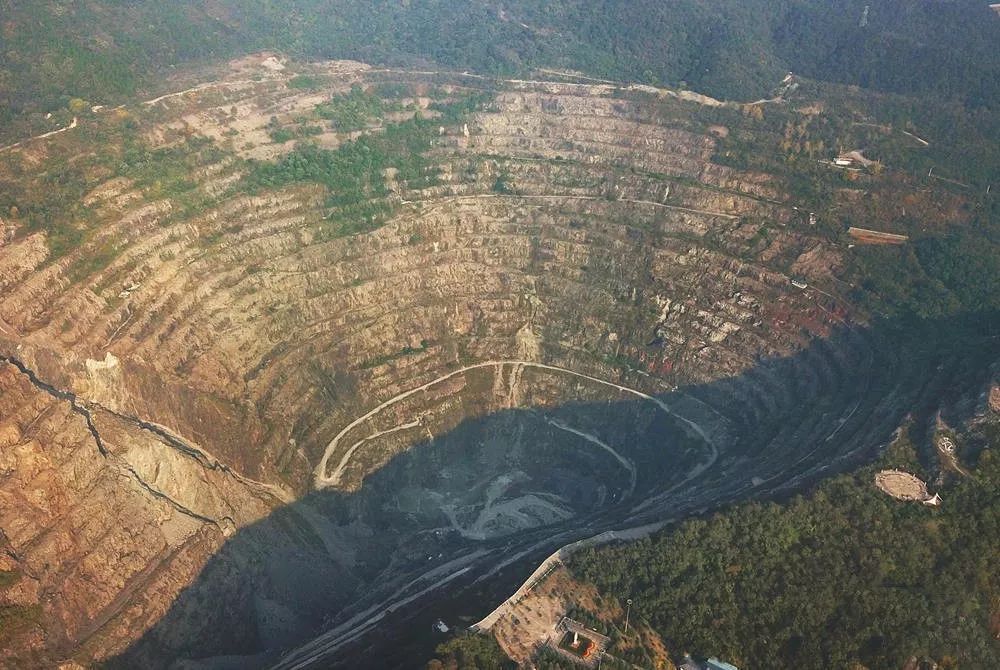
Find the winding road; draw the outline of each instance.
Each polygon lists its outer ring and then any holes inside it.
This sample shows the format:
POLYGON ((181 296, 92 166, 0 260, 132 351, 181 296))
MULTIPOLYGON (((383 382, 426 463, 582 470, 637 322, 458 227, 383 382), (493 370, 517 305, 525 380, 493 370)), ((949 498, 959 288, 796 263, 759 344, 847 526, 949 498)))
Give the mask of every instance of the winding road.
POLYGON ((43 139, 74 129, 78 126, 78 118, 73 116, 71 123, 64 127, 35 136, 28 138, 16 143, 2 147, 0 147, 0 153, 13 149, 35 140, 43 139))
MULTIPOLYGON (((546 558, 525 583, 478 626, 486 627, 526 590, 530 588, 538 575, 576 550, 622 539, 643 537, 663 526, 669 520, 643 521, 627 511, 612 518, 591 517, 582 527, 557 529, 545 527, 526 533, 513 545, 496 544, 474 550, 420 574, 398 588, 373 592, 370 599, 340 624, 284 656, 272 667, 284 670, 314 667, 378 626, 387 615, 460 578, 475 575, 478 583, 517 562, 539 553, 554 545, 561 547, 546 558)), ((708 450, 707 458, 692 469, 683 480, 687 482, 705 472, 718 458, 719 448, 699 424, 677 414, 665 401, 642 391, 559 366, 521 360, 492 360, 464 366, 386 400, 349 423, 330 441, 315 472, 315 486, 319 489, 341 485, 345 471, 359 448, 379 436, 423 425, 419 419, 369 434, 341 451, 341 442, 351 431, 388 408, 414 395, 471 370, 500 367, 507 365, 536 368, 581 379, 618 390, 650 402, 700 436, 708 450), (327 474, 329 464, 339 453, 339 460, 331 473, 327 474)), ((545 417, 546 421, 555 428, 572 433, 608 452, 629 472, 631 484, 627 498, 634 491, 637 472, 634 464, 595 436, 573 428, 558 420, 545 417)), ((694 499, 678 504, 674 511, 680 515, 685 507, 695 503, 694 499)))
POLYGON ((364 443, 380 435, 418 425, 420 422, 413 422, 391 429, 370 435, 354 443, 344 452, 332 473, 327 474, 330 460, 337 451, 343 438, 355 428, 395 404, 456 376, 471 370, 508 365, 516 365, 541 369, 572 376, 610 387, 637 396, 653 403, 663 411, 681 422, 700 437, 711 451, 705 469, 715 462, 719 452, 713 441, 698 424, 677 414, 662 400, 639 390, 604 380, 596 377, 557 366, 522 360, 494 360, 464 366, 434 379, 422 385, 401 393, 385 401, 345 426, 328 444, 321 460, 314 472, 314 485, 317 490, 341 485, 344 473, 355 453, 364 443))

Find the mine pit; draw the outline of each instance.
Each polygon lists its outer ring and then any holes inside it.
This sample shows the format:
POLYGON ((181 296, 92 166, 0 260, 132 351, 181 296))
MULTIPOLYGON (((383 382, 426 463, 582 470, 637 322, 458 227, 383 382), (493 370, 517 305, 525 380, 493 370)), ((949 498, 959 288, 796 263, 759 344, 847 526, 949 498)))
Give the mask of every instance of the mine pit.
MULTIPOLYGON (((134 667, 166 667, 164 659, 283 668, 353 666, 379 635, 427 629, 443 614, 423 609, 433 593, 452 619, 470 623, 487 614, 546 557, 562 546, 616 530, 635 535, 743 499, 788 496, 819 479, 872 460, 911 408, 961 384, 978 383, 997 345, 924 347, 941 324, 919 324, 905 333, 868 320, 833 276, 845 247, 809 224, 783 175, 723 164, 718 151, 748 120, 725 102, 628 85, 496 80, 478 75, 371 67, 351 62, 304 65, 268 56, 239 63, 214 81, 80 120, 81 126, 32 143, 33 159, 53 167, 63 154, 80 158, 79 193, 67 194, 66 227, 24 232, 0 246, 0 402, 4 439, 20 446, 3 454, 3 495, 20 496, 25 481, 53 506, 31 505, 9 538, 24 566, 65 564, 65 569, 37 572, 40 592, 78 594, 38 609, 64 636, 57 646, 134 667), (112 158, 95 157, 83 128, 115 147, 112 158), (305 92, 288 82, 305 74, 317 83, 305 92), (69 540, 80 535, 106 538, 86 548, 69 540), (95 576, 109 565, 118 576, 115 585, 95 576)), ((5 152, 0 175, 11 181, 25 169, 5 152)))

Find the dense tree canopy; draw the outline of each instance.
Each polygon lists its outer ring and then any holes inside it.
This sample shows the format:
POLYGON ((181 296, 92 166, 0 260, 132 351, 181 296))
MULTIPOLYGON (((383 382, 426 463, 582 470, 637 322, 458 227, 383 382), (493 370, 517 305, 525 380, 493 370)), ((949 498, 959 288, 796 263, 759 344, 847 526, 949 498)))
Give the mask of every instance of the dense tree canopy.
MULTIPOLYGON (((948 668, 1000 668, 1000 647, 992 637, 991 620, 1000 601, 1000 577, 996 569, 1000 553, 1000 459, 990 449, 984 453, 973 476, 941 491, 946 503, 938 509, 896 502, 871 485, 872 468, 827 482, 813 494, 786 505, 748 503, 705 520, 690 520, 671 532, 621 547, 589 551, 572 562, 576 575, 597 585, 606 595, 634 598, 634 611, 660 632, 675 650, 721 656, 747 667, 846 668, 899 668, 912 656, 933 658, 948 668)), ((905 450, 899 450, 892 458, 915 465, 905 450)))
POLYGON ((155 74, 185 63, 210 60, 268 48, 307 58, 355 58, 380 62, 434 61, 450 67, 509 73, 539 66, 575 68, 596 75, 689 87, 718 96, 746 99, 765 95, 788 70, 815 78, 905 93, 929 94, 977 105, 996 105, 1000 97, 1000 20, 981 0, 675 0, 669 3, 647 0, 474 0, 466 3, 453 0, 269 0, 261 2, 182 0, 161 3, 152 0, 76 2, 0 0, 0 113, 10 117, 23 110, 49 111, 73 97, 104 102, 156 84, 155 74))

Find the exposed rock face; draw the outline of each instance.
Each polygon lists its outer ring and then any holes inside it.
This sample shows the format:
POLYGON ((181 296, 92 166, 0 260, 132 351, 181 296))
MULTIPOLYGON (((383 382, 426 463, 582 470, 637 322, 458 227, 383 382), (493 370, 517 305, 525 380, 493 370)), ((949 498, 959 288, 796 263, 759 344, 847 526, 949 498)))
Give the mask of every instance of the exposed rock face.
POLYGON ((11 562, 5 569, 17 571, 21 576, 14 588, 4 594, 5 604, 43 608, 44 633, 32 629, 29 648, 36 648, 41 661, 48 654, 69 653, 108 625, 122 644, 162 616, 167 602, 133 602, 134 595, 158 590, 175 591, 197 574, 205 553, 217 550, 223 539, 220 529, 181 504, 153 494, 135 470, 143 467, 140 458, 132 458, 125 450, 144 450, 135 440, 122 441, 113 420, 99 412, 94 421, 108 427, 101 444, 89 423, 89 410, 79 410, 73 401, 40 389, 14 365, 5 362, 0 369, 0 398, 4 440, 0 492, 3 502, 0 518, 11 562))
MULTIPOLYGON (((144 664, 238 653, 260 659, 382 602, 392 590, 412 593, 417 576, 442 578, 455 570, 489 571, 500 553, 498 537, 523 549, 628 522, 648 522, 745 494, 760 480, 771 491, 853 462, 893 429, 902 405, 944 382, 926 367, 903 364, 877 337, 858 328, 856 312, 828 282, 824 293, 794 289, 790 274, 827 282, 842 252, 801 226, 781 180, 712 163, 719 127, 695 122, 699 104, 606 86, 509 82, 461 125, 444 127, 430 152, 438 177, 417 189, 387 174, 391 218, 375 231, 339 237, 328 234, 332 210, 319 187, 305 184, 250 194, 232 190, 249 167, 239 157, 272 157, 292 149, 267 138, 271 115, 283 123, 329 98, 329 93, 288 88, 285 71, 271 69, 259 82, 242 71, 194 92, 126 110, 144 140, 171 148, 191 132, 215 138, 225 150, 184 149, 189 190, 181 199, 159 182, 143 183, 91 164, 76 215, 90 222, 84 244, 54 259, 42 234, 22 231, 0 247, 0 524, 7 553, 2 569, 20 576, 0 597, 30 613, 11 644, 19 663, 108 658, 162 621, 126 658, 144 664), (758 359, 785 355, 789 360, 753 370, 758 359), (875 364, 884 367, 860 389, 857 380, 875 364), (653 399, 681 385, 692 388, 662 401, 653 399)), ((426 97, 436 88, 453 97, 488 84, 481 78, 371 70, 356 63, 322 68, 331 92, 356 84, 403 86, 407 103, 434 115, 426 97)), ((69 132, 4 159, 4 178, 68 150, 86 165, 92 148, 69 132)), ((316 141, 334 148, 362 131, 326 132, 316 141)))

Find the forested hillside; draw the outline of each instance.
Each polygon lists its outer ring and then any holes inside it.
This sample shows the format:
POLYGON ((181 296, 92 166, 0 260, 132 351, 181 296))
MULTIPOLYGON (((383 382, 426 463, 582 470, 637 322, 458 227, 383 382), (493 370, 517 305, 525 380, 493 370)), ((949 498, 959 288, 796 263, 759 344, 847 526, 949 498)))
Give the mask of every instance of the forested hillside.
POLYGON ((119 1, 1 0, 0 13, 0 122, 24 111, 47 112, 64 105, 72 96, 106 104, 140 89, 154 89, 170 67, 272 47, 300 58, 354 58, 375 62, 431 62, 488 72, 514 72, 543 66, 578 69, 594 75, 681 86, 722 97, 748 99, 766 94, 788 70, 810 77, 898 92, 941 96, 976 105, 995 105, 1000 97, 1000 19, 980 0, 929 1, 925 0, 678 0, 670 2, 607 0, 524 0, 455 2, 451 0, 291 0, 248 3, 235 0, 119 1))
MULTIPOLYGON (((940 489, 945 502, 939 510, 895 501, 872 486, 873 467, 823 483, 816 492, 785 505, 750 503, 707 519, 688 521, 672 532, 621 547, 591 551, 573 561, 573 571, 611 597, 634 599, 634 614, 657 630, 674 650, 724 657, 745 668, 903 668, 909 658, 931 658, 943 669, 999 667, 1000 647, 997 642, 1000 594, 996 563, 1000 550, 998 527, 1000 470, 996 452, 997 429, 986 424, 985 434, 968 435, 965 445, 991 441, 994 448, 986 450, 972 474, 940 489)), ((881 463, 920 472, 909 441, 903 437, 881 463)))

